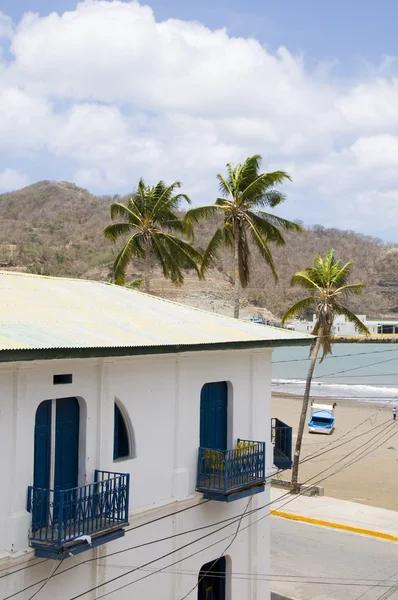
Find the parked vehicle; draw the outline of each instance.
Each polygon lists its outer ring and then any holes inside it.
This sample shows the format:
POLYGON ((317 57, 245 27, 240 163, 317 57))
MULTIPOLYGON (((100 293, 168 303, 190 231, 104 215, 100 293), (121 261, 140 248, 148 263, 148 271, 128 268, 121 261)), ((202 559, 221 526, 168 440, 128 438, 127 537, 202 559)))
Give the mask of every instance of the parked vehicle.
POLYGON ((312 403, 311 408, 311 418, 308 424, 310 433, 331 434, 334 430, 334 426, 335 420, 334 411, 336 406, 335 402, 333 405, 319 404, 312 403))

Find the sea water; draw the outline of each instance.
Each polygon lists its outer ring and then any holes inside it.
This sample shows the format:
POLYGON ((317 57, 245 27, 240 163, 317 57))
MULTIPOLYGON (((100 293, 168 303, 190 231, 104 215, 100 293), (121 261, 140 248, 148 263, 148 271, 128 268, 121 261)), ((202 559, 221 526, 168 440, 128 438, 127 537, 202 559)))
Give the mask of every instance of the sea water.
MULTIPOLYGON (((314 372, 310 395, 313 399, 323 397, 358 400, 357 401, 386 403, 391 399, 396 399, 398 404, 398 343, 334 343, 332 349, 333 355, 326 357, 321 364, 318 359, 314 372)), ((287 394, 302 395, 305 387, 305 381, 309 364, 309 346, 305 347, 288 347, 275 349, 273 353, 273 376, 272 391, 287 394)))

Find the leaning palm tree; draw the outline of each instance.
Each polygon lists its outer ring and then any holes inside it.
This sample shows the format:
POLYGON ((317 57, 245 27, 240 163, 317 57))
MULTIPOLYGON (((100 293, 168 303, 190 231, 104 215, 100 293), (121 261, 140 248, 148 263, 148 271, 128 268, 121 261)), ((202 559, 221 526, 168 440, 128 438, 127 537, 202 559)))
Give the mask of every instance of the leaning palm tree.
POLYGON ((114 263, 114 282, 119 285, 126 285, 126 271, 130 262, 135 258, 144 260, 144 288, 147 293, 150 289, 150 278, 151 264, 155 261, 160 264, 164 277, 178 285, 184 282, 183 268, 187 266, 194 269, 201 278, 199 267, 203 257, 191 244, 180 237, 190 237, 192 231, 187 224, 180 219, 176 212, 182 200, 190 204, 190 199, 184 194, 175 192, 182 185, 177 181, 168 186, 161 180, 154 187, 146 186, 141 177, 138 184, 136 193, 126 204, 115 202, 111 205, 111 218, 121 217, 121 221, 110 225, 104 229, 104 236, 115 243, 118 238, 128 236, 122 249, 117 256, 114 263))
POLYGON ((302 408, 299 424, 294 456, 291 484, 291 493, 299 493, 298 478, 299 462, 304 428, 307 415, 312 378, 319 351, 322 347, 321 363, 332 350, 333 323, 336 316, 342 315, 353 324, 357 332, 365 336, 369 335, 369 330, 342 302, 348 295, 361 293, 365 286, 358 283, 347 284, 354 261, 350 261, 343 265, 340 260, 336 261, 334 255, 334 250, 329 250, 324 257, 317 255, 313 266, 296 273, 291 280, 292 285, 297 285, 308 291, 310 295, 294 304, 285 314, 282 319, 282 324, 306 310, 314 307, 316 317, 312 333, 316 338, 310 352, 310 363, 307 376, 302 408))
POLYGON ((284 201, 284 195, 273 187, 290 178, 283 170, 265 174, 260 172, 261 156, 255 155, 246 159, 243 164, 234 165, 227 163, 227 178, 218 173, 219 188, 223 197, 217 199, 214 205, 195 208, 188 211, 185 220, 191 226, 200 220, 218 214, 222 214, 222 222, 211 239, 203 255, 202 274, 206 271, 216 258, 221 246, 230 247, 233 251, 234 295, 234 317, 239 319, 240 297, 240 289, 248 285, 250 277, 250 250, 249 239, 252 241, 271 270, 276 281, 277 273, 269 246, 271 242, 281 245, 286 243, 279 229, 301 231, 301 226, 263 210, 267 206, 274 208, 284 201))

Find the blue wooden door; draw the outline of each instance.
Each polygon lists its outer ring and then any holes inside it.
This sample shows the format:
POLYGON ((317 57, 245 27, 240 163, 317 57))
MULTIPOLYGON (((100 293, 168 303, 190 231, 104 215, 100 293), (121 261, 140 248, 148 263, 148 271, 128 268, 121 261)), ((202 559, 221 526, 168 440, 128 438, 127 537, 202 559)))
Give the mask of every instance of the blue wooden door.
POLYGON ((79 423, 80 417, 79 404, 76 398, 64 398, 56 400, 56 431, 55 448, 54 471, 54 490, 65 490, 77 487, 78 483, 78 464, 79 442, 79 423))
POLYGON ((48 489, 50 486, 50 468, 51 446, 51 414, 52 402, 49 400, 41 403, 36 412, 34 438, 34 472, 33 485, 35 489, 33 500, 32 525, 33 529, 38 529, 46 524, 48 517, 48 506, 49 500, 48 489))
POLYGON ((205 384, 202 389, 201 393, 200 416, 200 447, 221 450, 227 450, 227 420, 228 398, 228 390, 226 382, 215 382, 205 384))

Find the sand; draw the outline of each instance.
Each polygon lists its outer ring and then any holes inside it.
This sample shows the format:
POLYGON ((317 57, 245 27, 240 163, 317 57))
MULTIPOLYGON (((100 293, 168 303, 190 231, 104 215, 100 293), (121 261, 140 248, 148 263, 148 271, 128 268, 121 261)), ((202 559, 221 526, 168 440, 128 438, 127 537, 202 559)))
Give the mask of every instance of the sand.
MULTIPOLYGON (((392 419, 392 404, 380 410, 380 405, 338 400, 335 412, 335 431, 330 435, 310 434, 306 425, 301 453, 301 460, 313 454, 328 451, 324 455, 315 457, 300 465, 299 481, 303 482, 317 475, 310 483, 315 483, 328 476, 325 481, 319 483, 324 489, 325 495, 398 511, 398 420, 394 423, 392 419), (338 473, 333 473, 355 459, 355 462, 338 473)), ((293 428, 293 449, 296 441, 297 431, 302 402, 300 398, 272 395, 272 416, 277 417, 293 428)), ((291 471, 287 471, 280 476, 284 479, 290 479, 291 471)))

